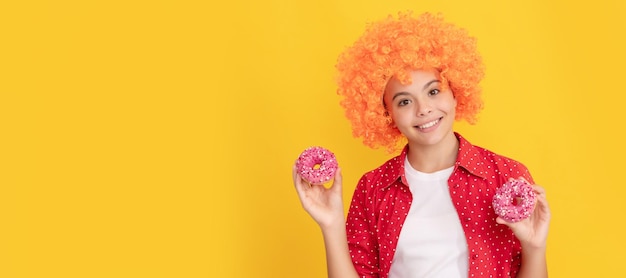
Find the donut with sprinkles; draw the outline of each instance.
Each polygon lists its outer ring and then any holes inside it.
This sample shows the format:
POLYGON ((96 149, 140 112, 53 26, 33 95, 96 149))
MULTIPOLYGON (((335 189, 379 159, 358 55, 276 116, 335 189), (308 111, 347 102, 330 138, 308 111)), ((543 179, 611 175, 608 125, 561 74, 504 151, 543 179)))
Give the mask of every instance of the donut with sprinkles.
POLYGON ((511 223, 518 222, 527 218, 530 216, 534 208, 536 201, 536 194, 532 186, 526 181, 526 180, 519 178, 521 179, 512 179, 507 182, 497 189, 493 199, 493 206, 496 214, 506 221, 511 223))
POLYGON ((311 184, 323 184, 331 180, 334 176, 338 168, 338 164, 335 155, 328 149, 318 146, 314 146, 306 149, 300 154, 296 162, 296 169, 302 178, 311 184))

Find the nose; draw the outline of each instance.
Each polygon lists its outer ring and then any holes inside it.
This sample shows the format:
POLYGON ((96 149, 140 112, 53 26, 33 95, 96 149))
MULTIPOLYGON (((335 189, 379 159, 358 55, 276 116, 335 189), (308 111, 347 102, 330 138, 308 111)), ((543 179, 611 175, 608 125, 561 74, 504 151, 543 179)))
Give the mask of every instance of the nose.
POLYGON ((430 114, 433 110, 431 102, 426 99, 425 99, 418 101, 418 102, 416 106, 417 112, 416 110, 416 115, 420 117, 426 116, 426 115, 430 114))

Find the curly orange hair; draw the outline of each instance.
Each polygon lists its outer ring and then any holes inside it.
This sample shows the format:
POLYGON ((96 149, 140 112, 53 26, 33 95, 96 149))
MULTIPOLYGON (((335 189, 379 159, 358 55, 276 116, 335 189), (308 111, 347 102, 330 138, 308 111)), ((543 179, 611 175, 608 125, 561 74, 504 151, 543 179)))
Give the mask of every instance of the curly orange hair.
POLYGON ((469 36, 467 31, 443 20, 443 16, 425 13, 415 18, 411 12, 400 12, 397 18, 390 16, 383 20, 368 24, 364 33, 354 44, 339 55, 336 67, 338 71, 338 86, 337 93, 342 97, 340 104, 345 110, 346 116, 352 124, 353 136, 362 138, 365 145, 372 148, 385 147, 390 152, 394 152, 405 138, 392 124, 383 104, 382 99, 386 84, 392 76, 404 84, 410 83, 410 71, 418 69, 438 69, 444 89, 450 88, 457 101, 456 120, 463 119, 473 125, 476 121, 478 112, 482 109, 481 89, 479 84, 484 75, 484 65, 476 46, 476 38, 469 36))

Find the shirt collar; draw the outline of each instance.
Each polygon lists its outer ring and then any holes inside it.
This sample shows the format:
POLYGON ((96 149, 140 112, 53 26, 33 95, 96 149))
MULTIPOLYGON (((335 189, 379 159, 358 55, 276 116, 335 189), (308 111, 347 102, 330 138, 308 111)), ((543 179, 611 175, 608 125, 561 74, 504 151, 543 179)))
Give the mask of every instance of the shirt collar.
POLYGON ((481 148, 473 145, 459 134, 455 132, 456 137, 459 141, 459 150, 457 156, 457 160, 455 166, 461 167, 470 173, 481 178, 485 179, 487 174, 484 168, 484 164, 482 159, 481 148))
MULTIPOLYGON (((484 179, 486 174, 482 161, 480 158, 480 152, 479 148, 473 145, 458 133, 454 132, 459 142, 459 147, 457 157, 455 164, 455 172, 458 167, 461 167, 470 173, 484 179)), ((408 151, 408 143, 399 155, 393 158, 389 163, 389 169, 394 169, 389 173, 393 178, 389 184, 382 187, 382 189, 387 188, 400 178, 401 183, 408 186, 408 182, 406 181, 404 164, 408 151)))

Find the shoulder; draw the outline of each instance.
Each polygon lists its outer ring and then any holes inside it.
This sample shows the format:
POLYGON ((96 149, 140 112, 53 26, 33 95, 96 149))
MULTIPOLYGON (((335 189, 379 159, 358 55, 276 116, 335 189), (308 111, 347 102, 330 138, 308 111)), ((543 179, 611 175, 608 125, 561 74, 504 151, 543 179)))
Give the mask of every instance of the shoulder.
POLYGON ((499 154, 486 148, 472 145, 471 147, 474 154, 474 159, 477 159, 483 170, 491 176, 512 177, 514 178, 523 177, 530 181, 532 181, 528 168, 521 162, 505 155, 499 154))
POLYGON ((495 152, 483 147, 477 146, 473 146, 473 147, 479 155, 480 158, 486 163, 491 163, 501 165, 513 165, 517 166, 524 167, 523 163, 512 158, 495 152))
POLYGON ((378 167, 367 172, 363 174, 359 182, 358 187, 365 187, 369 189, 386 187, 395 181, 400 178, 404 170, 404 166, 405 152, 404 152, 388 160, 382 164, 378 167))

